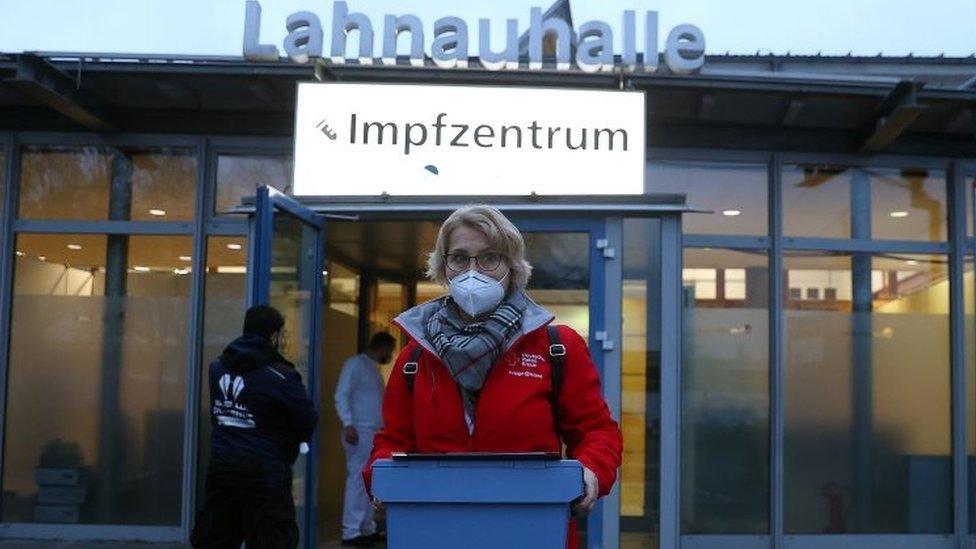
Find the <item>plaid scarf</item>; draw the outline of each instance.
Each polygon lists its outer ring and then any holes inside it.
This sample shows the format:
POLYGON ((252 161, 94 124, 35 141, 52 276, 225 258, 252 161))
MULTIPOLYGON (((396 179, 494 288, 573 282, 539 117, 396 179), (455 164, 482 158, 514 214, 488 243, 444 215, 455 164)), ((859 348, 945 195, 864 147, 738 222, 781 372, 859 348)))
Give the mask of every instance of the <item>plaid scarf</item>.
POLYGON ((521 291, 516 291, 485 319, 479 322, 465 323, 461 317, 458 307, 449 297, 445 299, 443 306, 427 319, 425 326, 425 336, 434 347, 439 357, 450 370, 461 391, 464 408, 471 422, 473 422, 477 398, 491 368, 507 345, 519 332, 523 315, 528 305, 527 299, 521 291))

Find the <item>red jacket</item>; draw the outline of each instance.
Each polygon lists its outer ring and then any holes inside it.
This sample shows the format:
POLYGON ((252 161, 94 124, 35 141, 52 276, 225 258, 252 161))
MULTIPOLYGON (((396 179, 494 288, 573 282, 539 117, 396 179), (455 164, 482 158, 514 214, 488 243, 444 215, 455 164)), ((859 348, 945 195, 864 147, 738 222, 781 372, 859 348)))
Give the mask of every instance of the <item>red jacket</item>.
MULTIPOLYGON (((367 490, 371 484, 371 466, 375 460, 390 457, 393 452, 431 452, 496 451, 500 452, 561 451, 552 414, 548 332, 544 325, 522 336, 493 366, 478 398, 472 434, 466 426, 460 393, 448 369, 436 356, 425 350, 421 356, 411 398, 402 369, 418 342, 412 340, 398 356, 387 386, 383 406, 384 427, 375 437, 373 451, 364 471, 367 490)), ((571 327, 559 326, 559 335, 566 348, 562 386, 559 397, 559 429, 567 448, 567 456, 578 460, 597 475, 601 497, 610 492, 621 462, 622 435, 602 396, 598 375, 584 340, 571 327)))

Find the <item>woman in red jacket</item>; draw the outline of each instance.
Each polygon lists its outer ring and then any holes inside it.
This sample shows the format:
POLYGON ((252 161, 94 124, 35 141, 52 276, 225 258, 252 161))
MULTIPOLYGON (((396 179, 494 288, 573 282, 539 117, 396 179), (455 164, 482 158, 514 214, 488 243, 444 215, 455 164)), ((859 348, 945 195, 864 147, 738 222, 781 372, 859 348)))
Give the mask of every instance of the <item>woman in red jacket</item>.
POLYGON ((567 457, 578 460, 584 467, 585 496, 574 508, 576 515, 590 512, 599 496, 609 494, 621 462, 622 434, 601 394, 599 379, 583 338, 568 326, 558 326, 559 340, 566 347, 560 393, 553 398, 550 364, 550 342, 547 326, 555 317, 530 299, 525 292, 532 268, 525 259, 525 243, 518 229, 496 208, 482 205, 459 208, 442 224, 435 247, 428 260, 428 277, 447 286, 449 295, 417 306, 399 315, 395 322, 411 339, 396 361, 386 391, 383 406, 384 427, 375 437, 373 452, 363 474, 369 487, 372 463, 396 452, 559 452, 565 443, 567 457), (418 345, 422 350, 411 389, 403 369, 418 345))

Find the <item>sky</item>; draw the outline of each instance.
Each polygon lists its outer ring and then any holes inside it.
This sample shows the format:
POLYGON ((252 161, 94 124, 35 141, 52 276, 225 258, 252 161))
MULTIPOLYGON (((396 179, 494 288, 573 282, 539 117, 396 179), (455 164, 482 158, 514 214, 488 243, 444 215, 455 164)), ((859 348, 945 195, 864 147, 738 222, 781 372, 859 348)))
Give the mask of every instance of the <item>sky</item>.
MULTIPOLYGON (((676 24, 691 23, 701 28, 706 38, 706 53, 775 54, 873 55, 966 56, 976 53, 976 0, 649 0, 571 0, 575 25, 593 19, 605 21, 618 31, 623 10, 638 11, 638 44, 643 44, 643 11, 658 11, 661 42, 676 24)), ((242 50, 245 0, 0 0, 0 52, 47 51, 157 54, 240 55, 242 50)), ((488 18, 493 22, 492 37, 500 45, 504 18, 518 18, 521 31, 527 29, 530 6, 548 7, 550 0, 348 0, 349 9, 367 14, 379 36, 384 14, 413 14, 419 16, 430 33, 435 19, 452 14, 468 22, 472 56, 477 54, 477 19, 488 18)), ((285 20, 292 11, 308 10, 319 16, 325 30, 326 49, 331 36, 332 0, 262 0, 262 43, 273 43, 283 52, 281 44, 286 34, 285 20)), ((382 49, 377 35, 376 57, 382 49)), ((617 52, 621 49, 618 33, 617 52)))

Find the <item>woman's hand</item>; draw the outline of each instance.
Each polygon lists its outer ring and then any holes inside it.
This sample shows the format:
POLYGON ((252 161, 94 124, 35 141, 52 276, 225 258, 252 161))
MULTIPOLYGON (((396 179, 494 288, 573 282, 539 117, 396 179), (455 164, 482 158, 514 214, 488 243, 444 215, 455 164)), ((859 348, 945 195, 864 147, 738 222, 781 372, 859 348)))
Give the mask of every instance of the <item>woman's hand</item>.
POLYGON ((572 511, 574 516, 584 517, 590 513, 594 507, 598 498, 598 480, 595 474, 589 468, 583 467, 583 476, 585 492, 581 500, 572 505, 572 511))

